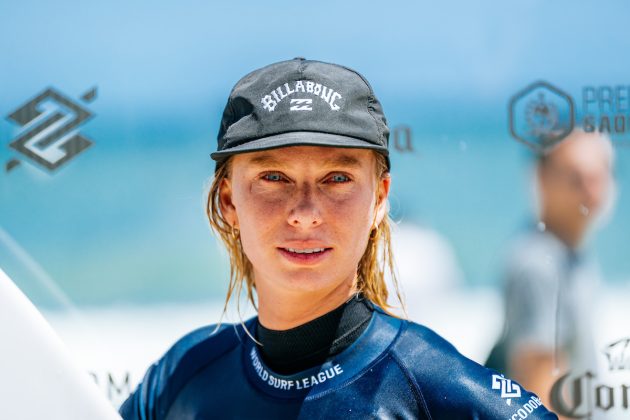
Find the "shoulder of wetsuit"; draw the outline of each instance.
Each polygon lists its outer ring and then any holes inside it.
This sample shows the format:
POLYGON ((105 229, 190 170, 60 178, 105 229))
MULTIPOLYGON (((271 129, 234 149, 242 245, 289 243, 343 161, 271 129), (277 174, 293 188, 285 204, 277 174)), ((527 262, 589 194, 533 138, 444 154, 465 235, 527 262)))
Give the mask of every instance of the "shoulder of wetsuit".
POLYGON ((453 345, 428 327, 403 319, 403 324, 398 338, 389 352, 405 374, 407 380, 419 395, 420 401, 433 418, 474 418, 557 419, 556 415, 547 410, 536 395, 527 391, 517 383, 491 369, 485 367, 459 353, 453 345))
MULTIPOLYGON (((166 414, 174 398, 191 377, 201 368, 216 360, 239 344, 243 339, 245 332, 241 324, 235 323, 226 323, 220 325, 218 329, 216 324, 201 327, 189 333, 177 340, 163 356, 149 367, 142 381, 131 395, 121 406, 119 412, 124 419, 138 419, 149 420, 163 418, 166 414)), ((252 333, 255 317, 244 322, 247 329, 252 333)))

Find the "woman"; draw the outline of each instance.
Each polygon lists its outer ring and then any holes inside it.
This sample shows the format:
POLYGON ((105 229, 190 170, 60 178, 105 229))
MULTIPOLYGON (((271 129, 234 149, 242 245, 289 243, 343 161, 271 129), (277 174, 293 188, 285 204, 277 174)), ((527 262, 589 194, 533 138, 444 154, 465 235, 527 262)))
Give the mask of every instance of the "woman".
POLYGON ((344 66, 297 58, 260 68, 242 78, 232 90, 225 109, 218 138, 218 150, 210 156, 217 161, 214 181, 208 197, 208 217, 228 248, 231 261, 231 277, 227 301, 244 287, 259 315, 242 323, 204 327, 185 336, 149 369, 142 383, 119 410, 125 419, 252 418, 557 418, 543 407, 537 397, 507 379, 462 356, 449 343, 426 328, 390 314, 383 267, 393 272, 387 203, 390 185, 388 147, 389 131, 381 107, 366 79, 344 66))

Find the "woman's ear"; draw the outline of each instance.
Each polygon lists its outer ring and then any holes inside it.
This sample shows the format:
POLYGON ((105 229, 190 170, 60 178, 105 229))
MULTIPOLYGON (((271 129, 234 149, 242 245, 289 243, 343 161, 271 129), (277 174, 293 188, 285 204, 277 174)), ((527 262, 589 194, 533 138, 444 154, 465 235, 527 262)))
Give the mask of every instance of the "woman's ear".
POLYGON ((391 178, 389 174, 385 174, 379 181, 378 187, 379 191, 377 197, 377 204, 375 218, 375 226, 379 225, 387 213, 387 200, 389 193, 391 182, 391 178))
POLYGON ((238 228, 238 218, 236 213, 236 209, 233 202, 233 193, 231 181, 227 178, 223 178, 220 185, 219 190, 219 201, 221 212, 226 221, 234 228, 238 228))

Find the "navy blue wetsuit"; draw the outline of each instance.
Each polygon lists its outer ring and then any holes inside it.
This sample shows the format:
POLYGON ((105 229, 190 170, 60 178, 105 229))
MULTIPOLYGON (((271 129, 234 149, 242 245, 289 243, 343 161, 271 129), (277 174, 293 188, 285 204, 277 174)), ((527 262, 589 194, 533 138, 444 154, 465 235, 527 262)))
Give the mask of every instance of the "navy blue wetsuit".
MULTIPOLYGON (((225 324, 213 335, 214 326, 205 327, 192 332, 181 339, 157 362, 149 368, 143 381, 119 410, 124 419, 211 419, 215 418, 274 419, 314 419, 329 418, 360 419, 558 419, 541 405, 539 398, 517 384, 463 356, 448 342, 426 327, 390 316, 375 305, 367 328, 351 345, 322 365, 290 375, 277 374, 266 365, 256 344, 245 332, 241 324, 225 324)), ((250 332, 256 331, 257 316, 244 322, 250 332)))

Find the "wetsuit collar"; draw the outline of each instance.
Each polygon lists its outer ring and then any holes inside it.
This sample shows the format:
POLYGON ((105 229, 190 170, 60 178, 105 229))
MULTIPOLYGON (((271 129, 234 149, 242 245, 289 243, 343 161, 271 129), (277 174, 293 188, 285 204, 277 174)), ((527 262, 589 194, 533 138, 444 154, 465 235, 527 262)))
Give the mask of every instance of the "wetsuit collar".
POLYGON ((258 347, 259 354, 268 367, 283 375, 290 375, 320 365, 327 359, 341 352, 351 345, 363 332, 368 325, 372 314, 373 306, 361 293, 357 293, 335 309, 317 318, 296 327, 286 330, 275 330, 267 329, 258 322, 256 333, 256 337, 262 345, 258 347))
MULTIPOLYGON (((343 351, 319 366, 290 375, 282 375, 275 372, 268 367, 262 359, 256 345, 249 337, 245 336, 242 348, 242 355, 245 372, 250 382, 261 391, 276 397, 285 398, 303 398, 310 399, 344 385, 351 379, 377 361, 393 342, 400 331, 403 321, 385 314, 382 309, 375 305, 374 310, 368 326, 355 342, 343 351)), ((248 330, 255 331, 257 327, 257 316, 245 322, 248 330)))

